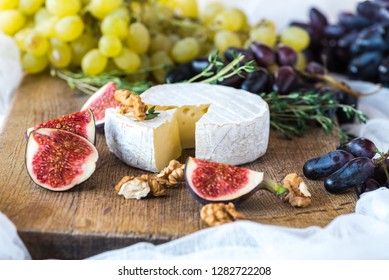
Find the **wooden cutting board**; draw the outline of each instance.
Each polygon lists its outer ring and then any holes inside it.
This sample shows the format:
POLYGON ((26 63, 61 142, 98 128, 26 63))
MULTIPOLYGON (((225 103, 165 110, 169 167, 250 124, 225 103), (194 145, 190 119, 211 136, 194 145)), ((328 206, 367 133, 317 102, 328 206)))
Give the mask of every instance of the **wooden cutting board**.
MULTIPOLYGON (((114 186, 124 176, 144 173, 142 171, 127 166, 108 151, 103 134, 97 134, 97 147, 100 158, 95 172, 90 179, 81 185, 67 192, 52 192, 35 185, 27 174, 24 159, 26 141, 22 135, 27 128, 50 119, 79 110, 88 97, 83 94, 75 93, 61 80, 46 75, 26 76, 14 97, 4 131, 0 136, 0 210, 14 222, 22 239, 27 246, 33 258, 81 259, 111 249, 119 248, 142 241, 146 241, 158 244, 187 235, 207 227, 199 218, 200 204, 192 198, 185 185, 181 184, 178 188, 169 189, 167 197, 143 199, 139 201, 125 199, 115 193, 114 186)), ((265 191, 258 192, 247 201, 237 207, 242 212, 251 220, 266 224, 294 227, 325 226, 338 215, 353 212, 356 199, 354 192, 335 196, 326 192, 321 181, 307 181, 313 197, 312 205, 304 209, 293 208, 265 191)), ((323 134, 318 128, 314 128, 303 138, 297 138, 292 141, 283 139, 279 134, 273 131, 270 137, 269 147, 266 155, 245 167, 262 171, 279 181, 288 173, 293 172, 302 173, 302 166, 306 160, 333 150, 338 142, 336 137, 323 134)), ((187 150, 181 160, 194 152, 193 150, 187 150)))

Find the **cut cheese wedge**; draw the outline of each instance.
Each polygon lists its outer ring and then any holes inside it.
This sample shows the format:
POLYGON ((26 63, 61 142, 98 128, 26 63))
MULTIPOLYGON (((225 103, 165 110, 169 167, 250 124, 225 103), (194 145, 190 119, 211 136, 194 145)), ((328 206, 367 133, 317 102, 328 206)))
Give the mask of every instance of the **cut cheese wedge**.
POLYGON ((166 167, 171 159, 175 159, 180 156, 182 150, 180 141, 178 124, 175 117, 176 109, 163 111, 155 119, 144 121, 136 121, 134 117, 119 114, 116 109, 107 109, 105 117, 105 131, 106 141, 109 148, 116 156, 127 164, 134 167, 154 172, 159 171, 166 167))
POLYGON ((270 117, 267 103, 259 96, 246 91, 224 86, 198 83, 179 83, 175 84, 167 84, 155 86, 146 91, 141 95, 142 99, 146 104, 155 105, 160 109, 177 108, 177 120, 180 130, 181 145, 185 148, 195 147, 196 158, 234 165, 244 164, 255 160, 265 154, 268 145, 270 117))

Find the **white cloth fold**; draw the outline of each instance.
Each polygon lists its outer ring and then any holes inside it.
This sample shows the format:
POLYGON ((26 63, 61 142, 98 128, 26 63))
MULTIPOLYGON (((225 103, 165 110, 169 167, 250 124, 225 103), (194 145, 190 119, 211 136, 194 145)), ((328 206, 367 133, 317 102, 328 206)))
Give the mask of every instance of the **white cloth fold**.
POLYGON ((389 197, 389 190, 384 188, 375 191, 363 194, 357 204, 355 213, 340 216, 334 219, 330 224, 323 228, 314 226, 300 229, 268 225, 246 221, 242 221, 206 229, 176 240, 158 246, 148 243, 139 243, 126 248, 103 253, 90 258, 91 259, 171 259, 312 259, 389 259, 389 251, 383 248, 389 248, 389 197))
POLYGON ((24 260, 31 259, 30 255, 25 246, 19 237, 15 226, 4 214, 0 212, 0 259, 7 260, 24 260))

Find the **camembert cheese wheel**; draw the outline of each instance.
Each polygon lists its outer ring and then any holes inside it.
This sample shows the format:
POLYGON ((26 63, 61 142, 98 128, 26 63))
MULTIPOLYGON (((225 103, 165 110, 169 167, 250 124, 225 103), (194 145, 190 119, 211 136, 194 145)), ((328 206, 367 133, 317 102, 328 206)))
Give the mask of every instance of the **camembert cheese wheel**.
POLYGON ((142 99, 146 104, 155 106, 161 113, 158 117, 152 120, 138 122, 122 116, 111 109, 107 111, 105 127, 108 146, 115 154, 129 165, 151 171, 158 171, 167 166, 170 160, 178 157, 184 148, 195 148, 196 158, 234 165, 249 163, 264 155, 268 147, 270 117, 267 103, 259 96, 246 91, 224 86, 198 83, 179 83, 154 86, 141 95, 142 99))
POLYGON ((179 83, 154 86, 142 94, 142 99, 146 104, 155 105, 159 108, 177 108, 177 117, 180 133, 183 148, 195 148, 196 158, 235 165, 245 164, 254 160, 265 154, 268 145, 270 116, 267 103, 259 96, 246 91, 224 86, 199 83, 179 83))

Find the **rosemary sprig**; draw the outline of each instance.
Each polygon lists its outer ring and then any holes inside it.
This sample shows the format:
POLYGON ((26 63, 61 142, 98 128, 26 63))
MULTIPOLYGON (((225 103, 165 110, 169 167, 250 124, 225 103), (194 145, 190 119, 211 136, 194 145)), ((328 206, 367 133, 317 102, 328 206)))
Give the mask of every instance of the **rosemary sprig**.
MULTIPOLYGON (((89 95, 93 95, 98 89, 107 83, 111 81, 115 83, 118 89, 128 89, 137 94, 140 94, 149 88, 154 84, 150 81, 130 82, 126 77, 130 74, 125 72, 119 71, 114 71, 103 73, 99 75, 95 76, 90 76, 81 72, 74 72, 67 70, 52 69, 50 73, 52 76, 56 76, 66 81, 72 89, 77 89, 89 95)), ((149 69, 140 69, 142 70, 136 73, 141 73, 147 71, 152 71, 149 69)))
POLYGON ((209 55, 208 59, 210 63, 202 72, 187 81, 188 82, 197 82, 214 84, 218 82, 221 82, 226 79, 230 77, 235 75, 244 76, 244 73, 249 73, 254 71, 257 69, 254 64, 254 61, 250 61, 241 65, 241 61, 244 59, 244 55, 240 54, 233 54, 234 58, 230 63, 223 67, 224 63, 220 60, 218 52, 214 52, 216 53, 209 55), (200 78, 207 78, 203 80, 200 78))
POLYGON ((259 95, 268 103, 270 111, 270 122, 272 127, 282 133, 288 140, 296 136, 304 136, 312 122, 320 125, 325 133, 330 134, 334 129, 338 130, 341 141, 347 140, 347 136, 340 128, 332 117, 333 113, 340 108, 346 115, 351 116, 355 114, 356 118, 362 123, 366 122, 367 117, 353 106, 341 104, 333 98, 331 93, 326 93, 322 94, 313 92, 297 92, 286 95, 281 95, 275 92, 267 94, 263 93, 259 95))

